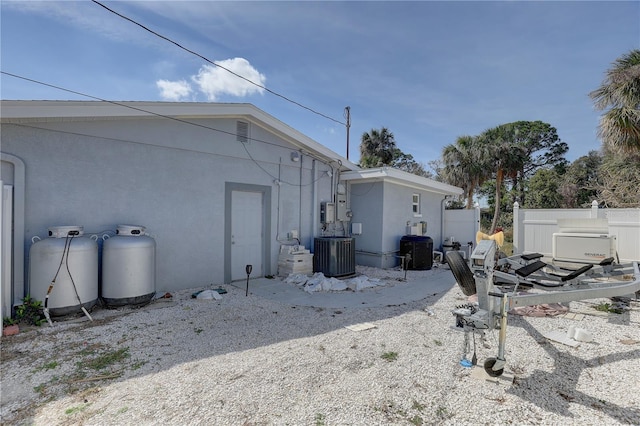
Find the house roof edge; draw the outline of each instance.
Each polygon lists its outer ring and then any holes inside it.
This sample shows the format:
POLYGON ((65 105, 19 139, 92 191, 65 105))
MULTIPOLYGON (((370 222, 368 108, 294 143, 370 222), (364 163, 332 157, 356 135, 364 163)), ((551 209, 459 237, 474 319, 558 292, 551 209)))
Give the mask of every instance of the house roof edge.
POLYGON ((463 195, 463 189, 458 187, 413 174, 397 169, 389 167, 381 167, 377 168, 362 169, 341 173, 342 180, 360 183, 381 181, 393 183, 418 189, 427 190, 445 195, 463 195))
POLYGON ((3 123, 21 122, 25 120, 54 120, 120 118, 159 117, 163 116, 188 118, 225 117, 243 117, 254 122, 264 128, 277 134, 303 151, 322 157, 328 161, 338 163, 340 170, 358 170, 357 165, 250 103, 170 102, 144 101, 85 101, 63 100, 0 100, 0 118, 3 123))

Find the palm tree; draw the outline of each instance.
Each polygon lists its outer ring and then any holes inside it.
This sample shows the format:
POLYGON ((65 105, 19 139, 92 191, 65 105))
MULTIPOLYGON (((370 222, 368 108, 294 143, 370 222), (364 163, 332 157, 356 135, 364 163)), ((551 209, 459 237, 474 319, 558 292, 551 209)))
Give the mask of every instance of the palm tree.
POLYGON ((640 50, 635 49, 618 58, 607 72, 606 77, 600 87, 589 94, 598 110, 603 110, 610 108, 601 116, 598 134, 604 144, 613 150, 623 153, 640 152, 640 50))
POLYGON ((476 189, 481 185, 490 177, 487 173, 487 168, 483 166, 485 161, 483 157, 484 152, 478 142, 478 138, 473 136, 460 136, 455 143, 444 146, 442 156, 444 166, 442 173, 444 180, 448 183, 460 187, 464 190, 467 201, 466 208, 469 209, 473 207, 473 196, 476 189))
POLYGON ((523 167, 523 162, 526 161, 526 155, 523 147, 516 143, 518 136, 518 128, 510 123, 486 130, 479 136, 480 143, 485 149, 483 157, 495 172, 496 185, 495 190, 495 201, 494 214, 490 233, 494 233, 497 227, 500 212, 501 198, 501 192, 505 176, 506 177, 514 178, 523 167))
POLYGON ((369 132, 363 133, 360 146, 360 167, 367 168, 378 167, 392 164, 397 150, 395 142, 394 136, 387 128, 382 127, 380 131, 373 129, 369 132))

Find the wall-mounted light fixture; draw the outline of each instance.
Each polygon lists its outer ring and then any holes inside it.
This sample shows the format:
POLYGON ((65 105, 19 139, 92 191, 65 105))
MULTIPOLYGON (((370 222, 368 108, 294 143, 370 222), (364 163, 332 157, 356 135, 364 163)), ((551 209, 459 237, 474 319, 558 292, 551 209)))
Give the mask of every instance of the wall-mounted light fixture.
POLYGON ((296 162, 298 162, 300 158, 300 154, 296 151, 292 151, 294 152, 291 152, 291 161, 296 162))

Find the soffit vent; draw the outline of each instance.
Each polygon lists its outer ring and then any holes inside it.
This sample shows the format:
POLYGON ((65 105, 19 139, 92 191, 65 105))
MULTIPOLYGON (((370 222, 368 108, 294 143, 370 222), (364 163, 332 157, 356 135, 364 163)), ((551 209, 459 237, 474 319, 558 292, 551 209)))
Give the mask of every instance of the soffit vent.
POLYGON ((236 132, 236 139, 238 142, 247 143, 249 142, 249 122, 237 121, 236 132))

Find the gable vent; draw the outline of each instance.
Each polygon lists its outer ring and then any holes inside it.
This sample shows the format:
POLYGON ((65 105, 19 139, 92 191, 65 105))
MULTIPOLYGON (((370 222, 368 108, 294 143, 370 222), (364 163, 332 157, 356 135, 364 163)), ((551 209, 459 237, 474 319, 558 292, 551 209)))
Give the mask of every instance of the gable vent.
POLYGON ((236 137, 238 142, 247 143, 249 142, 249 123, 241 121, 237 121, 236 133, 236 137))

